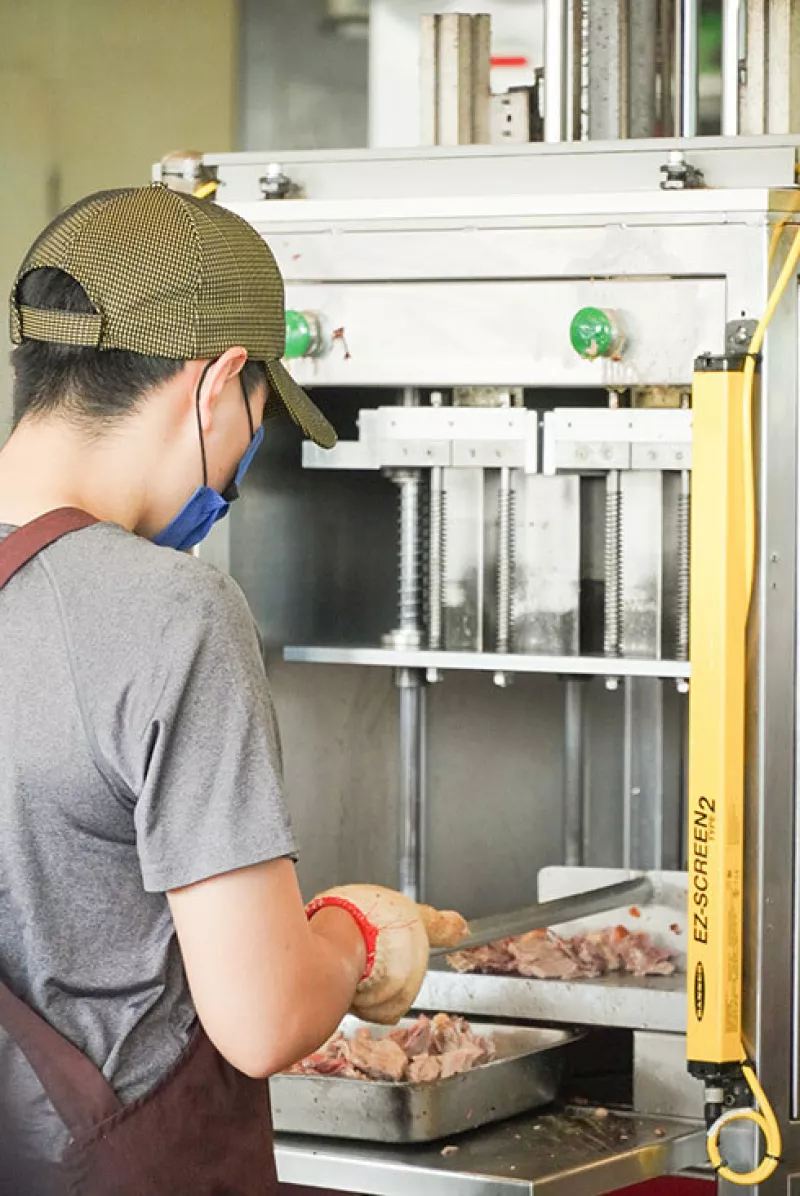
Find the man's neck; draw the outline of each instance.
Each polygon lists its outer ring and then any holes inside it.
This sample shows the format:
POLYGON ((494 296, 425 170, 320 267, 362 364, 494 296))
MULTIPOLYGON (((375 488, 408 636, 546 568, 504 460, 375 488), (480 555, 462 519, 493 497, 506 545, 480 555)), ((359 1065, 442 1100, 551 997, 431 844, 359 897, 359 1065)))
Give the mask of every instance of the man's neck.
POLYGON ((78 427, 63 419, 25 419, 14 432, 0 453, 0 523, 19 526, 51 510, 63 507, 76 507, 86 511, 100 520, 114 522, 131 530, 139 523, 143 486, 137 476, 126 477, 119 439, 110 434, 99 438, 90 438, 78 427))

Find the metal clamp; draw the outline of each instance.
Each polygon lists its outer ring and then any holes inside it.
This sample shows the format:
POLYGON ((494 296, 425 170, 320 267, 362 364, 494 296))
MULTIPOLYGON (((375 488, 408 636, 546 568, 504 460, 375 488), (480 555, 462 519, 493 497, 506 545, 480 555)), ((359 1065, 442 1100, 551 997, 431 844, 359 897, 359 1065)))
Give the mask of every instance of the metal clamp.
POLYGON ((660 186, 662 190, 673 190, 700 189, 705 187, 705 179, 702 171, 687 161, 682 151, 674 150, 669 153, 667 161, 661 166, 660 171, 662 178, 660 186))

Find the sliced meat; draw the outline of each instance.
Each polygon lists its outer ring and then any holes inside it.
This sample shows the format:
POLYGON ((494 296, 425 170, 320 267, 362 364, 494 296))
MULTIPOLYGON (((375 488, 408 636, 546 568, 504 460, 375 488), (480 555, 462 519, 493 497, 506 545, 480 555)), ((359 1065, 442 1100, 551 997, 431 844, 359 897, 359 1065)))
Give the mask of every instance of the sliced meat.
POLYGON ((577 980, 591 978, 613 972, 622 972, 637 976, 670 975, 677 969, 672 953, 659 947, 644 932, 630 933, 623 925, 576 935, 571 938, 562 938, 551 932, 537 931, 483 947, 463 950, 447 957, 450 966, 461 973, 512 974, 541 979, 577 980))
POLYGON ((625 971, 636 976, 671 975, 676 971, 675 960, 670 952, 655 945, 646 933, 629 934, 616 945, 625 971))
POLYGON ((389 1033, 388 1037, 400 1045, 409 1058, 428 1054, 431 1048, 432 1032, 432 1022, 426 1015, 422 1015, 409 1027, 399 1027, 389 1033))
POLYGON ((495 1058, 495 1048, 491 1040, 476 1033, 465 1019, 440 1014, 432 1019, 422 1015, 410 1026, 397 1028, 385 1036, 375 1037, 369 1027, 360 1027, 350 1039, 340 1032, 333 1036, 320 1050, 289 1069, 289 1074, 329 1076, 397 1082, 404 1080, 415 1082, 430 1081, 463 1072, 495 1058))
POLYGON ((575 936, 572 940, 573 946, 582 960, 591 963, 599 968, 598 974, 610 971, 618 971, 622 969, 622 961, 616 943, 618 938, 617 929, 625 929, 620 927, 612 930, 593 931, 585 934, 575 936))
POLYGON ((456 952, 447 956, 448 963, 458 972, 479 972, 487 974, 513 974, 516 970, 515 960, 508 949, 508 944, 513 941, 509 939, 488 945, 456 952))
POLYGON ((569 980, 585 975, 585 970, 567 942, 556 937, 547 938, 524 936, 510 944, 509 949, 516 962, 516 970, 523 976, 544 979, 555 978, 569 980))
POLYGON ((442 1063, 442 1057, 436 1057, 426 1054, 422 1054, 410 1060, 407 1070, 406 1077, 410 1082, 432 1082, 437 1080, 441 1077, 442 1063))
POLYGON ((405 1051, 388 1037, 370 1039, 352 1039, 349 1045, 348 1054, 349 1062, 366 1077, 370 1079, 397 1082, 403 1079, 408 1062, 405 1051))
POLYGON ((484 1060, 482 1050, 477 1044, 467 1043, 442 1055, 439 1060, 441 1067, 441 1078, 445 1079, 471 1070, 484 1060))

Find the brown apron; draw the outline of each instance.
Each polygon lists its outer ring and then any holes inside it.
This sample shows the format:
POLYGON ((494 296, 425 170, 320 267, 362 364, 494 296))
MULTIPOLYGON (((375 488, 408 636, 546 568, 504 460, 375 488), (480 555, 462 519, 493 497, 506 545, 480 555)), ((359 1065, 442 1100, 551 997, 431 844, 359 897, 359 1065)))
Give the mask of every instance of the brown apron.
MULTIPOLYGON (((18 1187, 16 1196, 37 1196, 40 1190, 63 1196, 269 1196, 279 1191, 275 1171, 267 1082, 250 1079, 226 1062, 199 1027, 175 1065, 146 1096, 125 1107, 95 1065, 0 981, 0 1024, 27 1058, 50 1101, 70 1133, 72 1139, 62 1159, 48 1174, 47 1185, 18 1187)), ((0 587, 49 543, 97 522, 83 511, 64 508, 47 514, 10 534, 0 545, 0 587)), ((13 1102, 13 1094, 0 1094, 13 1102)))

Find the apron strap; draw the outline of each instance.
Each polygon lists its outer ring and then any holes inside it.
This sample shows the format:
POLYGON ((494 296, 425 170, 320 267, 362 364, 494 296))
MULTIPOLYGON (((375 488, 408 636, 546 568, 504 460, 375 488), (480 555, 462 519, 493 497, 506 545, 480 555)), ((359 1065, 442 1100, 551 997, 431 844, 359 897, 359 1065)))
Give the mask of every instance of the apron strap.
POLYGON ((23 567, 42 550, 67 534, 87 527, 97 522, 93 516, 76 508, 61 508, 49 512, 14 530, 0 545, 0 590, 23 567))
POLYGON ((73 1137, 86 1132, 112 1116, 123 1107, 112 1087, 92 1061, 11 991, 4 983, 0 980, 0 1023, 27 1059, 52 1105, 73 1137))
MULTIPOLYGON (((0 981, 0 1023, 28 1060, 51 1103, 73 1136, 95 1126, 120 1110, 123 1105, 97 1067, 71 1043, 0 981)), ((62 508, 49 512, 12 532, 0 545, 0 589, 42 550, 67 534, 83 529, 97 522, 91 515, 75 508, 62 508)))

